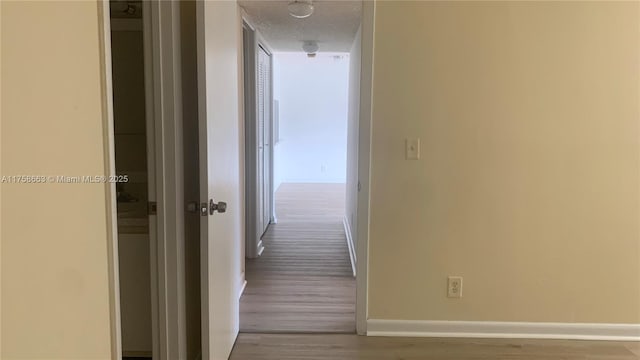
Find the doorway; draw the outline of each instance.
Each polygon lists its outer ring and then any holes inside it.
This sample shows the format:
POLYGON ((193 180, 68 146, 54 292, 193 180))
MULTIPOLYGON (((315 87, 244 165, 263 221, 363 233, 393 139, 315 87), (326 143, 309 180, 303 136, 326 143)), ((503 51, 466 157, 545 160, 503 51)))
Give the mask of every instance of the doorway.
MULTIPOLYGON (((356 309, 355 248, 350 223, 356 220, 355 210, 346 216, 347 208, 354 210, 356 206, 357 176, 348 176, 348 158, 357 159, 358 131, 359 84, 356 91, 350 91, 360 79, 349 75, 359 72, 360 42, 355 39, 360 36, 361 1, 314 3, 320 15, 307 19, 293 19, 275 2, 239 1, 244 10, 245 129, 247 232, 246 288, 240 302, 240 332, 287 332, 356 333, 356 309), (354 203, 347 207, 347 198, 354 203), (330 40, 318 34, 328 34, 330 40)), ((349 164, 357 170, 357 161, 349 164)))
POLYGON ((115 167, 116 173, 123 180, 116 184, 118 246, 122 347, 122 359, 150 359, 152 355, 152 336, 150 238, 148 209, 149 197, 145 86, 145 69, 142 6, 141 2, 111 2, 110 11, 114 125, 115 167))
MULTIPOLYGON (((125 359, 149 359, 160 360, 182 358, 197 359, 201 354, 200 328, 199 239, 199 215, 195 214, 196 228, 185 229, 185 223, 193 224, 194 214, 187 212, 185 201, 184 162, 181 155, 190 156, 190 148, 183 147, 182 89, 175 80, 181 80, 182 64, 195 72, 196 62, 195 38, 195 2, 147 2, 131 0, 111 0, 107 6, 110 35, 107 53, 111 71, 106 74, 112 85, 106 89, 113 97, 113 132, 108 135, 114 144, 115 173, 126 180, 115 185, 117 195, 115 201, 117 212, 118 246, 117 267, 119 271, 114 288, 119 290, 118 308, 115 315, 119 323, 117 354, 125 359), (194 20, 183 23, 194 27, 178 28, 181 14, 194 20), (181 51, 181 35, 190 51, 181 51), (181 55, 185 57, 182 62, 175 58, 181 55)), ((197 94, 197 86, 190 70, 186 70, 184 87, 197 94)), ((186 116, 197 114, 197 104, 187 103, 186 116)))

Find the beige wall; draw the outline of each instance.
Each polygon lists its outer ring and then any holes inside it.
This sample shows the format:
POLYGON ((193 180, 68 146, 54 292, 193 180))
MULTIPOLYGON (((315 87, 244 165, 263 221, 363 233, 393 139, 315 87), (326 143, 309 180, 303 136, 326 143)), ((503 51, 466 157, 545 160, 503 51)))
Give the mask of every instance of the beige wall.
POLYGON ((376 7, 370 253, 370 317, 380 319, 470 320, 640 323, 640 161, 639 124, 640 4, 636 2, 470 2, 383 2, 376 7), (418 161, 404 161, 404 138, 415 136, 422 138, 422 158, 418 161), (464 276, 463 299, 446 299, 446 275, 464 276))
MULTIPOLYGON (((111 359, 111 337, 106 212, 107 186, 100 184, 6 184, 2 185, 2 277, 1 281, 2 299, 2 359, 111 359)), ((72 2, 18 2, 2 1, 1 45, 2 49, 2 106, 1 175, 99 175, 105 173, 105 165, 100 43, 98 4, 92 1, 72 2)))

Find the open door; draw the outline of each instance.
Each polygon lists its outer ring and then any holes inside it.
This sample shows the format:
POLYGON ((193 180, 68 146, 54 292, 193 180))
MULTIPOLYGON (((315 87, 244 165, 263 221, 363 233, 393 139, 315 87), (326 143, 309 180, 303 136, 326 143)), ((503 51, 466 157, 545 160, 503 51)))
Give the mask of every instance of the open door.
POLYGON ((238 7, 235 1, 203 1, 196 4, 197 28, 198 83, 199 146, 201 235, 201 267, 202 359, 217 360, 228 359, 239 330, 239 281, 241 276, 242 242, 242 221, 243 213, 241 172, 239 98, 241 29, 238 7))

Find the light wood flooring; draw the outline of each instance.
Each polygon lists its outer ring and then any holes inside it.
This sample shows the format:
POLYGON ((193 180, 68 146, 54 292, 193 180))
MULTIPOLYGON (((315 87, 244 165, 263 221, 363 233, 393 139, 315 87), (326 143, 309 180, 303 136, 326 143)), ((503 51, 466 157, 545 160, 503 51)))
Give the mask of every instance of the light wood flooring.
POLYGON ((344 184, 294 184, 286 183, 281 185, 276 194, 276 213, 279 223, 271 225, 263 237, 265 249, 261 257, 246 262, 246 274, 247 286, 240 301, 240 332, 314 332, 355 333, 355 280, 352 273, 342 220, 344 213, 344 184))
POLYGON ((640 359, 640 343, 552 340, 465 339, 405 338, 365 337, 353 335, 318 334, 314 335, 302 334, 240 334, 230 358, 232 360, 355 360, 363 359, 372 360, 636 360, 640 359))

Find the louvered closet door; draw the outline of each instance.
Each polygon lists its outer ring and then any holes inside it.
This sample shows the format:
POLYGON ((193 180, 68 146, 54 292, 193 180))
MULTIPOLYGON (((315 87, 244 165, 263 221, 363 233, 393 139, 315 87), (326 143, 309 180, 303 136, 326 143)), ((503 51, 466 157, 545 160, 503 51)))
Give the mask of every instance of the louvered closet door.
POLYGON ((270 221, 270 184, 271 180, 270 171, 271 144, 270 139, 270 79, 270 57, 262 47, 259 47, 258 56, 258 66, 257 83, 258 91, 257 95, 258 101, 257 117, 258 123, 258 200, 257 204, 259 212, 258 227, 263 234, 266 230, 270 221))
POLYGON ((263 116, 264 120, 262 130, 263 143, 264 145, 263 160, 264 168, 263 166, 262 213, 263 231, 266 231, 272 217, 272 204, 271 200, 272 194, 271 184, 272 176, 272 115, 271 74, 271 56, 260 47, 260 54, 263 73, 262 83, 264 86, 262 93, 263 97, 263 116))

